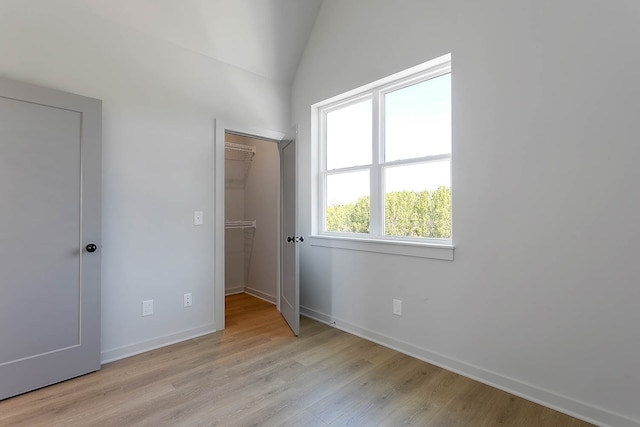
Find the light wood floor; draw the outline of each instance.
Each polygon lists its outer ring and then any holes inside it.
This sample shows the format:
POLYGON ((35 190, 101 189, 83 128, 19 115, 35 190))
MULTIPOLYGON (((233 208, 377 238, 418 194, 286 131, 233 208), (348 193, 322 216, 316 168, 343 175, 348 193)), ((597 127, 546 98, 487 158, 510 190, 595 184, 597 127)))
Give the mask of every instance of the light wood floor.
POLYGON ((274 306, 245 294, 227 297, 227 330, 104 365, 101 371, 0 402, 0 426, 268 426, 379 426, 415 425, 420 426, 586 426, 591 425, 552 410, 447 371, 306 318, 301 318, 301 337, 294 338, 274 306))

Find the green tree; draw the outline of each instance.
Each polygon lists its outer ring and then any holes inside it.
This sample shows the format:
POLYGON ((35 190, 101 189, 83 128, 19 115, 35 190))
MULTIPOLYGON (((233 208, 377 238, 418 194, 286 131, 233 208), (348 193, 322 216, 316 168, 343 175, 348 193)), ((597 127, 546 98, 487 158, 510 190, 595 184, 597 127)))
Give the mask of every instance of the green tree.
MULTIPOLYGON (((387 193, 385 200, 385 235, 433 238, 451 238, 451 191, 449 187, 442 186, 435 190, 418 192, 404 191, 387 193)), ((327 231, 359 233, 369 233, 370 227, 370 198, 366 196, 359 199, 354 203, 342 205, 329 206, 326 213, 327 231)))
POLYGON ((370 227, 370 197, 366 196, 358 199, 352 210, 349 218, 351 223, 351 232, 358 233, 369 233, 370 227))
POLYGON ((416 236, 417 231, 420 221, 416 207, 418 199, 418 193, 409 191, 402 191, 398 192, 387 193, 385 200, 385 234, 399 236, 416 236))
POLYGON ((442 238, 451 238, 451 190, 447 187, 442 186, 432 192, 430 196, 431 202, 429 207, 428 228, 429 237, 442 238))
POLYGON ((345 205, 336 205, 327 207, 326 220, 326 227, 327 231, 338 232, 351 232, 351 222, 350 218, 354 205, 352 204, 345 205))
POLYGON ((357 200, 355 204, 335 205, 327 207, 326 218, 326 227, 327 231, 338 232, 363 233, 369 233, 370 225, 370 198, 367 196, 357 200))

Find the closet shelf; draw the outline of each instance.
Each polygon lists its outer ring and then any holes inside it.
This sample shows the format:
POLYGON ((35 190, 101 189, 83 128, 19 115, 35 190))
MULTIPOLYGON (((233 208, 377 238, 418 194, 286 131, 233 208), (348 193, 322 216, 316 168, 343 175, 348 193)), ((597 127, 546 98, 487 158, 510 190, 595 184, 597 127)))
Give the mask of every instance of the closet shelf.
POLYGON ((256 147, 252 146, 228 142, 225 142, 225 162, 230 162, 225 165, 227 170, 226 175, 226 185, 232 188, 240 188, 244 187, 251 163, 256 153, 256 147))
POLYGON ((225 228, 228 229, 239 229, 252 228, 256 228, 256 221, 254 220, 237 220, 235 221, 225 221, 225 228))
POLYGON ((225 142, 225 159, 229 160, 245 162, 251 162, 256 153, 256 147, 240 144, 235 143, 225 142))

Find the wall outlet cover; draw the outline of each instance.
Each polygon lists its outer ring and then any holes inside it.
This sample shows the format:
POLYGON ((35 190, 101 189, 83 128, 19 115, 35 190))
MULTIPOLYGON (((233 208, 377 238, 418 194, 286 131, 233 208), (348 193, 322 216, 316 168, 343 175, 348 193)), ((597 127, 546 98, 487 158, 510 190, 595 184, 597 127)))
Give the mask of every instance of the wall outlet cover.
POLYGON ((202 225, 203 223, 203 211, 194 211, 194 225, 202 225))
POLYGON ((183 296, 183 306, 185 307, 189 307, 193 305, 193 298, 192 293, 185 293, 183 296))

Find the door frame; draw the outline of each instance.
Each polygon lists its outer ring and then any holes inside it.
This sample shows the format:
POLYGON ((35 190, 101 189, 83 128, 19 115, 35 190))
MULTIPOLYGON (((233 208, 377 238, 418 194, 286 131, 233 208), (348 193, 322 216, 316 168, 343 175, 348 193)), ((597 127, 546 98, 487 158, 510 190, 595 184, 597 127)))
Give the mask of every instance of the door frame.
MULTIPOLYGON (((214 281, 213 285, 214 303, 214 319, 215 329, 219 331, 225 329, 225 231, 224 227, 225 217, 225 164, 224 160, 225 154, 225 133, 227 132, 275 143, 279 143, 286 136, 286 132, 268 130, 231 122, 223 119, 214 118, 214 189, 213 240, 214 254, 213 273, 214 281)), ((280 310, 281 264, 281 250, 278 246, 277 259, 278 266, 277 277, 278 288, 276 298, 276 308, 280 310)), ((277 234, 282 241, 280 220, 278 222, 277 234)), ((282 215, 280 206, 281 198, 279 193, 278 208, 278 218, 282 215)), ((299 165, 298 151, 296 151, 296 165, 299 165)))

